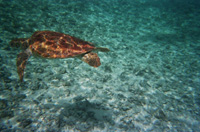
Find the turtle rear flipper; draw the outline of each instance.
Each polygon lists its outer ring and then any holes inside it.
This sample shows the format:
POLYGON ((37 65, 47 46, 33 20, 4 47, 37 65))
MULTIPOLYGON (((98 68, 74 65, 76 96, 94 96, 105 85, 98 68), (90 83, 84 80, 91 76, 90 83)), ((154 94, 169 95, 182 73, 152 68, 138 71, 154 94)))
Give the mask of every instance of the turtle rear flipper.
POLYGON ((17 55, 17 64, 16 62, 17 67, 17 71, 21 82, 23 81, 24 71, 24 70, 26 66, 26 64, 28 60, 32 53, 31 53, 30 49, 25 50, 27 51, 22 52, 17 55))
POLYGON ((97 67, 101 65, 100 60, 100 59, 97 54, 97 53, 90 52, 90 53, 85 54, 82 58, 82 60, 90 65, 90 66, 97 67))
POLYGON ((27 49, 29 45, 29 39, 25 38, 20 38, 18 39, 12 39, 14 40, 10 41, 10 45, 13 47, 19 48, 20 47, 23 49, 27 49))

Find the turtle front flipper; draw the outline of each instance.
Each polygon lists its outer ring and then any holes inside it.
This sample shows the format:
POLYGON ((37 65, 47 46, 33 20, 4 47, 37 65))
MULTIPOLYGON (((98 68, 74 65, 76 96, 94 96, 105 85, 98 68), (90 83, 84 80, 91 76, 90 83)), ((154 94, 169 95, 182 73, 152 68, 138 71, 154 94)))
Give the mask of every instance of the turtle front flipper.
POLYGON ((25 50, 27 51, 22 52, 17 55, 17 64, 16 62, 17 67, 17 71, 21 82, 23 81, 24 72, 26 65, 27 62, 29 58, 32 54, 32 51, 31 53, 30 49, 25 50))
POLYGON ((90 65, 90 66, 97 67, 101 65, 100 60, 100 59, 97 54, 97 53, 90 52, 90 53, 85 54, 82 58, 82 60, 90 65))
POLYGON ((107 48, 101 47, 97 47, 96 50, 99 51, 104 52, 108 52, 111 51, 107 48))

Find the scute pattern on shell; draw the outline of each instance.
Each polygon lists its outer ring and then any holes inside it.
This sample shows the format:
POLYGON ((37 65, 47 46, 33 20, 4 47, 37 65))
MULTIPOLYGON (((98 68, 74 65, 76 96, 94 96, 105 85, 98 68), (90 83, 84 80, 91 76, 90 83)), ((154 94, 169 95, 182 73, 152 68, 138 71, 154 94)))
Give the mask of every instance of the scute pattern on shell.
POLYGON ((29 41, 34 42, 34 43, 30 45, 32 52, 46 58, 65 58, 72 57, 86 53, 87 53, 95 49, 95 48, 90 42, 84 41, 80 39, 61 33, 50 31, 38 31, 33 34, 29 40, 29 41))

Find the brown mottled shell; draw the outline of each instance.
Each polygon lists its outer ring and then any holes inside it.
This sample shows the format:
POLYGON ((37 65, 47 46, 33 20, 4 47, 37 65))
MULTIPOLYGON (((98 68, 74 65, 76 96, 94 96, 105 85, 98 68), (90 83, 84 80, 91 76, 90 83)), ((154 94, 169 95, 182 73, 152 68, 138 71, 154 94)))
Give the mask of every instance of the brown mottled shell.
POLYGON ((90 42, 84 41, 80 39, 62 33, 50 31, 38 31, 34 33, 28 41, 29 41, 30 46, 30 50, 31 50, 33 54, 36 54, 46 58, 65 58, 72 57, 86 53, 87 53, 95 49, 95 45, 94 47, 90 42))

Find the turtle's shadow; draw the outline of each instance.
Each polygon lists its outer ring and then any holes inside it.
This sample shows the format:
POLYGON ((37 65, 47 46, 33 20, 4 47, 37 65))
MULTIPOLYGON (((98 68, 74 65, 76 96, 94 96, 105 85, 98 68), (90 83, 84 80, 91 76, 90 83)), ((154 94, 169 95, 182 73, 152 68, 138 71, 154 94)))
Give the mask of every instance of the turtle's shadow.
POLYGON ((95 127, 102 129, 106 126, 104 125, 107 124, 114 125, 114 121, 112 119, 112 111, 98 103, 92 103, 87 100, 83 100, 85 101, 78 101, 72 104, 68 103, 66 105, 66 103, 61 107, 65 108, 61 110, 57 123, 58 127, 61 128, 67 125, 68 127, 70 126, 73 128, 79 129, 79 127, 85 128, 85 126, 87 130, 91 129, 95 127))

